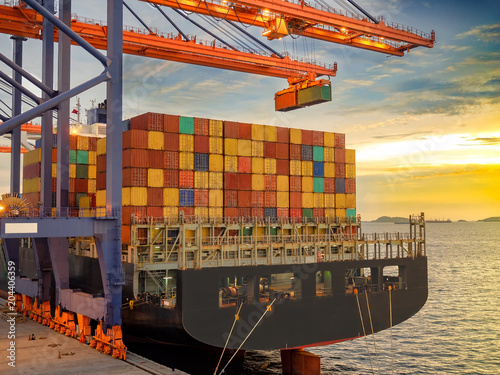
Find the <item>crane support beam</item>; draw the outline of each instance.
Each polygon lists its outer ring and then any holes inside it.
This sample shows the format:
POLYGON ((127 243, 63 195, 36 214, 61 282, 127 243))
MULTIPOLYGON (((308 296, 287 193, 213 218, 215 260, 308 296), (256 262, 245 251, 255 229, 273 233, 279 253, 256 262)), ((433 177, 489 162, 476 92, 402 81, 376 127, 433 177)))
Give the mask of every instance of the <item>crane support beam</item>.
MULTIPOLYGON (((213 42, 202 44, 194 40, 187 42, 174 35, 162 36, 156 34, 140 33, 136 31, 124 30, 123 35, 123 52, 129 54, 218 68, 281 78, 296 78, 311 73, 321 76, 328 76, 332 77, 336 75, 336 68, 334 64, 328 65, 295 61, 286 56, 282 59, 276 57, 231 50, 215 46, 213 42)), ((41 39, 42 31, 42 20, 31 10, 0 6, 0 32, 30 38, 41 39)), ((83 23, 73 18, 71 28, 95 48, 103 50, 107 48, 107 26, 93 20, 87 20, 83 23)), ((58 32, 56 31, 54 40, 58 41, 58 32)))

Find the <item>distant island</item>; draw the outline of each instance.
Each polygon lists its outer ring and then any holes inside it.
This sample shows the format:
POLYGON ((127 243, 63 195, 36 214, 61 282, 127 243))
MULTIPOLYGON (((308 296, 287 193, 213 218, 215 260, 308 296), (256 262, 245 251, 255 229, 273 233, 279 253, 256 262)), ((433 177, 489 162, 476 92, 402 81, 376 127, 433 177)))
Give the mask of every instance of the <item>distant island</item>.
POLYGON ((409 219, 408 218, 400 217, 396 217, 382 216, 375 220, 371 221, 373 223, 409 223, 409 219))
POLYGON ((477 221, 482 222, 500 222, 500 216, 498 217, 490 217, 485 219, 479 220, 477 221))

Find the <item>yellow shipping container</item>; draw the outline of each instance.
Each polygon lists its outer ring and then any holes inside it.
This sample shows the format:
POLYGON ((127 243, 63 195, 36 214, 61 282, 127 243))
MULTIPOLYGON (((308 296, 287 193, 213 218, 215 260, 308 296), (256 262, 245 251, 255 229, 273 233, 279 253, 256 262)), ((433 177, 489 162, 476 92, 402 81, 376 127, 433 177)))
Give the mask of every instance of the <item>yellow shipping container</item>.
POLYGON ((69 178, 76 178, 76 164, 70 164, 69 167, 69 178))
POLYGON ((314 208, 324 208, 325 206, 325 194, 323 193, 314 193, 314 208))
POLYGON ((147 206, 147 188, 145 187, 131 187, 131 195, 130 202, 131 206, 147 206))
POLYGON ((302 173, 302 164, 300 160, 290 160, 290 175, 293 176, 300 176, 302 173))
POLYGON ((79 199, 78 206, 81 208, 90 208, 91 206, 91 198, 87 196, 86 197, 82 197, 79 199))
POLYGON ((97 140, 97 155, 106 155, 106 138, 101 138, 97 140))
MULTIPOLYGON (((314 182, 313 177, 302 177, 302 192, 310 192, 312 193, 314 189, 314 182)), ((312 206, 307 206, 310 207, 312 206)))
POLYGON ((331 209, 335 208, 335 194, 326 193, 324 198, 325 202, 325 208, 327 209, 331 209))
POLYGON ((223 172, 224 170, 224 157, 223 155, 215 154, 209 154, 209 169, 210 171, 223 172))
POLYGON ((328 147, 332 148, 335 147, 335 133, 327 132, 325 132, 324 135, 324 147, 328 147))
POLYGON ((209 137, 209 150, 210 154, 222 154, 223 152, 223 138, 219 137, 209 137))
POLYGON ((302 134, 302 130, 300 129, 296 129, 290 128, 290 143, 295 144, 302 144, 302 140, 301 136, 302 134))
POLYGON ((336 217, 342 218, 346 218, 346 209, 336 209, 335 211, 336 217))
POLYGON ((96 179, 96 165, 89 165, 88 168, 88 178, 91 179, 96 179))
POLYGON ((179 169, 184 170, 193 170, 194 168, 194 153, 192 152, 180 152, 179 155, 179 169))
POLYGON ((331 147, 324 147, 324 161, 333 163, 335 160, 335 149, 331 147))
POLYGON ((131 187, 124 187, 126 188, 122 188, 122 206, 130 206, 130 196, 131 198, 130 191, 131 187))
POLYGON ((264 143, 261 141, 252 141, 252 156, 255 157, 264 157, 264 143))
POLYGON ((264 172, 264 159, 262 158, 256 157, 252 157, 252 173, 257 174, 263 174, 264 172))
POLYGON ((209 190, 209 206, 212 207, 223 207, 224 201, 224 193, 222 189, 217 190, 213 189, 209 190))
POLYGON ((96 180, 94 179, 89 179, 88 182, 88 193, 90 193, 95 194, 97 190, 96 185, 96 180))
POLYGON ((223 189, 223 173, 221 172, 209 172, 209 188, 212 189, 223 189))
POLYGON ((225 147, 224 152, 225 150, 225 155, 230 155, 237 156, 238 154, 238 139, 226 138, 224 140, 224 145, 225 147))
POLYGON ((97 162, 97 155, 96 151, 89 151, 88 154, 88 164, 91 165, 95 165, 97 162))
POLYGON ((252 141, 250 140, 242 139, 238 139, 238 155, 241 156, 251 156, 252 154, 252 141))
POLYGON ((347 195, 343 194, 336 194, 336 203, 335 207, 339 209, 345 209, 346 207, 346 203, 345 196, 347 195))
POLYGON ((251 136, 252 140, 261 141, 263 141, 265 138, 265 134, 264 125, 252 124, 251 127, 251 132, 252 132, 251 136))
POLYGON ((288 192, 289 190, 289 176, 278 175, 277 178, 277 191, 284 191, 288 192))
POLYGON ((335 177, 335 165, 334 163, 326 162, 324 164, 324 177, 335 177))
POLYGON ((197 189, 208 189, 209 187, 209 172, 201 171, 195 171, 194 174, 194 187, 197 189))
POLYGON ((355 164, 346 164, 346 178, 354 178, 356 177, 356 173, 355 164))
POLYGON ((175 207, 163 207, 163 216, 169 218, 174 218, 179 216, 179 209, 176 205, 175 207))
POLYGON ((350 164, 354 164, 355 162, 355 150, 350 149, 346 149, 345 152, 345 162, 350 164))
POLYGON ((223 208, 221 207, 209 207, 209 216, 212 218, 222 218, 223 216, 223 208))
POLYGON ((252 174, 252 190, 265 190, 265 184, 264 175, 260 174, 252 174))
POLYGON ((311 161, 302 161, 302 176, 313 176, 313 162, 311 161))
POLYGON ((335 209, 331 208, 326 208, 325 211, 325 216, 328 217, 335 217, 335 209))
POLYGON ((265 174, 271 174, 275 175, 276 173, 276 159, 265 158, 264 161, 264 166, 265 174))
POLYGON ((148 187, 163 187, 164 183, 164 176, 163 169, 148 169, 148 187))
POLYGON ((163 204, 164 206, 173 207, 177 207, 179 204, 179 189, 177 188, 164 188, 163 191, 163 204))
POLYGON ((194 136, 189 134, 180 134, 179 137, 179 151, 190 152, 194 152, 194 136))
POLYGON ((305 208, 314 208, 314 194, 312 193, 302 193, 302 207, 305 208))
POLYGON ((77 150, 83 150, 87 151, 89 147, 89 142, 88 137, 83 136, 79 135, 78 137, 77 135, 77 150))
POLYGON ((106 190, 97 190, 96 195, 96 207, 106 207, 106 190))
POLYGON ((159 150, 163 150, 164 148, 164 134, 163 132, 153 131, 148 131, 148 148, 150 149, 159 150))
POLYGON ((223 121, 219 120, 214 120, 210 119, 209 122, 209 135, 213 137, 222 137, 223 135, 223 121))
POLYGON ((345 198, 345 202, 346 208, 356 208, 356 195, 354 194, 346 194, 345 198))
POLYGON ((276 142, 277 140, 277 128, 274 126, 266 126, 264 127, 265 137, 265 141, 272 142, 276 142))
POLYGON ((23 180, 23 193, 31 193, 40 192, 41 188, 41 179, 39 178, 34 178, 27 180, 23 180))
POLYGON ((280 208, 285 208, 289 207, 289 194, 288 192, 278 191, 277 194, 277 207, 280 208))
POLYGON ((195 215, 200 217, 201 218, 205 218, 209 217, 209 208, 207 207, 195 207, 194 213, 195 215))
POLYGON ((56 178, 57 176, 57 163, 52 163, 52 172, 51 174, 52 178, 56 178))
POLYGON ((236 156, 227 156, 229 155, 225 156, 225 163, 224 168, 225 172, 238 172, 238 157, 236 156))
POLYGON ((23 154, 23 166, 26 166, 34 164, 41 162, 41 149, 39 148, 34 150, 33 150, 23 154))

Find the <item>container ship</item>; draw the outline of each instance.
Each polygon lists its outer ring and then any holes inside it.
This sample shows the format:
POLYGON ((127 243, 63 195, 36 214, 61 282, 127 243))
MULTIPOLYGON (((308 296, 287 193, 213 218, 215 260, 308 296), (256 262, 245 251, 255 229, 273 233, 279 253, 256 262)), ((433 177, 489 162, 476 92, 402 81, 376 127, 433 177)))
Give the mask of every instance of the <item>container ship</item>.
MULTIPOLYGON (((122 256, 125 279, 123 290, 122 325, 125 344, 138 350, 154 347, 164 355, 166 345, 180 346, 184 352, 200 348, 209 353, 211 362, 188 364, 202 366, 201 373, 214 368, 222 350, 240 357, 248 350, 281 350, 284 373, 292 373, 292 357, 301 353, 304 348, 349 340, 386 329, 411 317, 424 305, 427 298, 427 265, 424 215, 410 216, 409 233, 368 234, 362 232, 360 216, 356 212, 355 151, 345 148, 345 134, 152 113, 146 113, 123 122, 122 256)), ((69 202, 71 216, 99 215, 99 208, 106 207, 106 138, 76 133, 70 137, 69 202)), ((101 273, 93 238, 70 238, 70 287, 98 297, 103 293, 101 273)), ((33 210, 40 205, 40 148, 23 155, 23 202, 33 210)), ((20 249, 20 277, 38 281, 39 273, 32 248, 28 238, 20 249)), ((56 148, 53 144, 53 206, 56 201, 56 148)), ((5 261, 3 257, 2 289, 5 289, 5 261)))

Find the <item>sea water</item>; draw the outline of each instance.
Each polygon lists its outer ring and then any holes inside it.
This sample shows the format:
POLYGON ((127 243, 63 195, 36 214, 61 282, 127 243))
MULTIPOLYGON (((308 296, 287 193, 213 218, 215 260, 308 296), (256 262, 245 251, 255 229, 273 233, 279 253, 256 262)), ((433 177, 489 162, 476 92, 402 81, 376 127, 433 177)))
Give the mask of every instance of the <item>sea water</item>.
MULTIPOLYGON (((500 374, 500 223, 468 222, 453 223, 430 223, 426 224, 429 277, 429 296, 426 304, 418 313, 406 321, 390 329, 377 333, 373 341, 373 336, 308 350, 322 357, 322 374, 490 374, 495 375, 500 374)), ((244 374, 279 374, 281 369, 279 351, 248 353, 244 369, 244 374)), ((390 224, 367 223, 363 225, 363 232, 409 232, 409 226, 390 224)))

